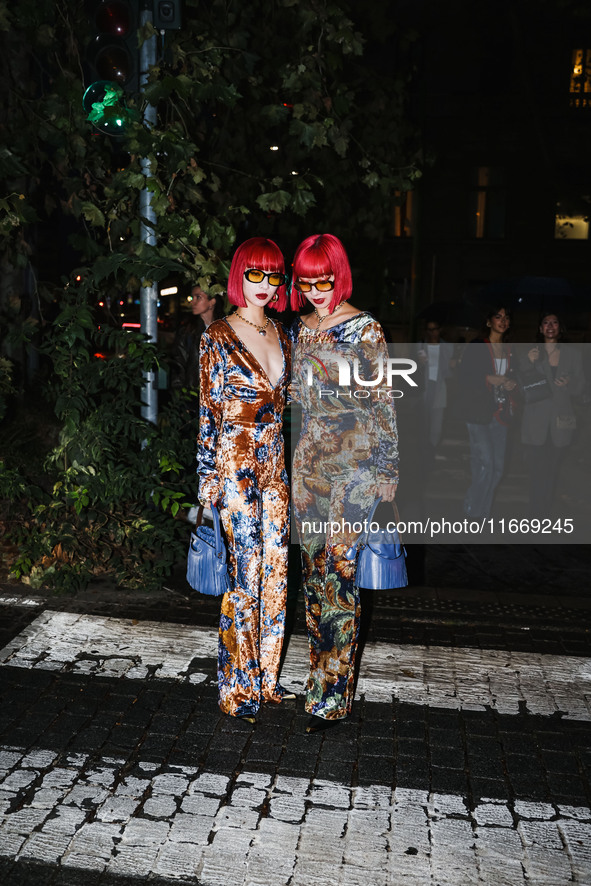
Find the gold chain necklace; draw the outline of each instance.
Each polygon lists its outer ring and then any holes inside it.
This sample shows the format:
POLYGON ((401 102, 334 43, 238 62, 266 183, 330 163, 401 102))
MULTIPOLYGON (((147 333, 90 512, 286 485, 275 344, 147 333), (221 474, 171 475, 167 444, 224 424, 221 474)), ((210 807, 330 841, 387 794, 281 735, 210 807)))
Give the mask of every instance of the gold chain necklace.
POLYGON ((250 321, 243 316, 236 310, 235 314, 239 319, 257 329, 260 335, 266 336, 266 330, 270 320, 270 316, 266 316, 266 321, 264 325, 259 325, 250 321))
POLYGON ((336 307, 332 313, 330 312, 322 318, 315 306, 313 306, 314 313, 318 319, 318 322, 314 332, 317 332, 319 329, 321 324, 327 317, 334 316, 335 313, 341 309, 342 303, 336 307))

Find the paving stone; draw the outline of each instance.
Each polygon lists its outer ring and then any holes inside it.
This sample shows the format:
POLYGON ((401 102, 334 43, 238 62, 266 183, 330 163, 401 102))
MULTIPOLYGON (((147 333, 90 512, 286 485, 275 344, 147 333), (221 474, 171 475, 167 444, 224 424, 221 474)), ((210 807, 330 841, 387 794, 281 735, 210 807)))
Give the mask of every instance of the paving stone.
POLYGON ((318 757, 318 752, 316 751, 309 754, 304 754, 297 751, 290 752, 286 750, 282 755, 279 762, 279 771, 289 774, 300 774, 314 772, 316 768, 318 757))
POLYGON ((561 886, 572 882, 572 875, 571 866, 567 855, 562 851, 555 851, 550 849, 531 847, 527 846, 524 858, 524 867, 526 875, 533 882, 555 886, 561 886))
POLYGON ((516 800, 514 805, 516 814, 525 819, 549 819, 553 817, 555 813, 554 808, 550 803, 534 803, 520 800, 516 800))
POLYGON ((21 848, 27 839, 27 833, 11 832, 2 825, 0 828, 0 855, 8 856, 12 858, 16 857, 21 848))
POLYGON ((404 787, 414 785, 420 786, 421 785, 427 786, 430 776, 430 767, 427 760, 416 757, 399 757, 396 761, 396 773, 397 783, 404 787))
MULTIPOLYGON (((590 669, 580 656, 542 654, 530 636, 516 653, 516 635, 490 631, 489 641, 503 637, 502 649, 458 648, 476 633, 451 627, 413 631, 421 646, 408 644, 412 631, 397 629, 394 642, 366 646, 363 679, 352 717, 327 735, 303 736, 306 719, 301 697, 295 704, 264 708, 254 728, 220 715, 213 683, 191 681, 208 658, 185 650, 197 671, 182 670, 180 658, 161 652, 176 637, 215 649, 216 631, 141 622, 141 657, 149 656, 149 637, 161 632, 153 647, 161 650, 158 673, 131 680, 134 664, 115 648, 125 634, 115 618, 64 617, 61 622, 48 613, 25 633, 19 667, 6 667, 22 725, 0 751, 0 775, 8 779, 8 791, 0 784, 0 855, 28 877, 27 886, 56 886, 59 876, 81 877, 86 886, 100 878, 100 886, 202 884, 283 886, 301 883, 404 886, 435 884, 510 886, 591 882, 590 784, 584 768, 591 763, 590 669), (116 650, 91 674, 67 674, 67 645, 60 637, 48 671, 42 672, 44 641, 58 625, 80 637, 83 623, 91 640, 116 650), (43 727, 65 707, 48 736, 43 727)), ((285 661, 294 680, 305 672, 304 640, 298 636, 285 661)), ((206 664, 214 674, 215 655, 206 664)))
MULTIPOLYGON (((581 881, 591 880, 591 821, 583 822, 576 820, 561 820, 556 824, 566 843, 569 854, 572 860, 572 867, 581 881)), ((581 815, 582 810, 578 810, 578 815, 581 815)))
MULTIPOLYGON (((246 765, 250 766, 253 762, 263 762, 271 764, 276 764, 282 756, 283 752, 283 748, 279 745, 270 745, 266 746, 262 744, 251 745, 245 753, 246 765)), ((210 755, 207 756, 209 761, 210 755)))
POLYGON ((203 794, 196 793, 186 797, 182 800, 181 807, 182 811, 192 815, 200 815, 207 816, 214 815, 220 807, 220 799, 215 797, 210 797, 203 794))
MULTIPOLYGON (((350 784, 352 780, 355 767, 355 763, 352 761, 348 762, 335 760, 336 761, 323 761, 319 762, 316 773, 319 779, 325 780, 332 779, 344 784, 350 784)), ((374 763, 374 773, 376 768, 374 763)))
MULTIPOLYGON (((250 830, 254 830, 257 826, 260 817, 259 812, 253 810, 249 808, 242 808, 230 806, 224 806, 218 813, 216 817, 216 825, 218 828, 218 838, 220 830, 237 829, 245 831, 250 830)), ((231 839, 235 842, 236 836, 232 834, 231 839)))
POLYGON ((435 744, 431 746, 430 751, 431 764, 435 767, 441 767, 449 769, 453 769, 464 770, 465 766, 465 754, 462 746, 456 747, 439 746, 435 744))
MULTIPOLYGON (((377 784, 392 785, 395 777, 395 764, 393 760, 384 760, 373 757, 360 757, 357 766, 357 776, 359 784, 366 785, 373 785, 377 784)), ((402 779, 402 775, 398 774, 399 779, 402 779)), ((426 772, 425 778, 429 778, 426 772)))
POLYGON ((505 779, 480 778, 470 774, 469 778, 469 782, 471 786, 471 791, 474 802, 496 798, 503 798, 508 799, 512 794, 511 788, 505 779))
POLYGON ((198 870, 200 869, 205 850, 203 846, 190 843, 167 842, 160 849, 152 867, 152 874, 174 879, 176 881, 183 877, 189 880, 196 880, 198 870))
POLYGON ((513 827, 514 823, 510 810, 503 804, 498 803, 494 804, 488 803, 483 803, 478 805, 474 811, 474 817, 479 826, 488 825, 493 825, 503 827, 513 827))
POLYGON ((270 802, 269 811, 269 818, 285 822, 302 822, 306 810, 304 798, 296 798, 285 796, 274 796, 270 802))
POLYGON ((396 727, 396 731, 399 741, 406 739, 412 739, 422 743, 426 743, 426 721, 419 719, 402 719, 397 722, 396 727))
POLYGON ((520 821, 517 828, 525 847, 540 847, 546 849, 561 850, 563 846, 558 826, 556 822, 541 821, 520 821))
POLYGON ((13 793, 18 792, 27 787, 38 778, 38 773, 33 771, 23 769, 10 774, 3 780, 2 785, 3 790, 13 793))
POLYGON ((0 839, 4 839, 4 834, 19 834, 27 836, 43 822, 47 819, 47 810, 43 809, 24 808, 6 817, 0 828, 0 839))
POLYGON ((575 755, 557 751, 541 751, 542 766, 550 772, 563 773, 578 776, 580 772, 580 768, 579 763, 575 755))
POLYGON ((216 813, 202 816, 177 812, 173 818, 167 840, 173 842, 206 844, 212 829, 213 824, 212 820, 216 813))
POLYGON ((72 835, 68 834, 64 835, 58 835, 54 833, 48 833, 38 832, 32 834, 23 844, 17 856, 18 859, 24 859, 29 858, 33 860, 43 862, 54 865, 62 858, 72 840, 72 835))
POLYGON ((158 795, 157 797, 151 798, 145 801, 143 808, 143 813, 151 818, 167 820, 175 814, 178 804, 177 800, 173 797, 163 796, 158 795))
POLYGON ((139 799, 128 797, 110 797, 97 811, 96 816, 99 821, 110 822, 124 822, 129 820, 134 813, 139 807, 140 803, 139 799))
MULTIPOLYGON (((354 841, 359 841, 362 835, 366 834, 371 837, 372 845, 379 845, 380 839, 377 835, 385 833, 389 830, 390 824, 390 809, 376 810, 354 809, 350 813, 348 817, 348 834, 355 834, 354 841)), ((385 849, 386 840, 384 836, 383 841, 385 849)))
POLYGON ((464 772, 456 769, 448 769, 432 766, 431 769, 431 786, 432 790, 437 792, 456 793, 462 796, 466 794, 467 786, 467 780, 464 772))
POLYGON ((505 775, 505 764, 503 760, 497 757, 487 758, 480 757, 476 758, 468 756, 467 766, 473 778, 480 779, 503 779, 505 775))

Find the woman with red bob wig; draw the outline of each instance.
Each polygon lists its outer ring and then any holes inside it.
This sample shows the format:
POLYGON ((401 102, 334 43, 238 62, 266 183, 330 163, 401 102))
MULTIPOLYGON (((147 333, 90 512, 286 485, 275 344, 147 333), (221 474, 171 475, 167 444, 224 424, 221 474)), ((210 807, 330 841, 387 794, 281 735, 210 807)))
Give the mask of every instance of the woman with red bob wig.
POLYGON ((365 520, 377 497, 393 501, 398 480, 398 451, 396 418, 393 400, 366 389, 360 392, 370 397, 357 399, 350 388, 339 387, 342 362, 358 359, 366 379, 374 378, 378 362, 388 356, 383 330, 371 314, 351 306, 352 278, 349 261, 343 243, 331 233, 307 237, 294 254, 292 308, 311 307, 312 311, 296 319, 291 331, 295 348, 293 362, 293 396, 302 404, 302 428, 295 452, 292 476, 293 502, 300 539, 311 667, 306 688, 306 710, 312 715, 305 730, 311 734, 335 725, 350 713, 353 699, 355 663, 361 610, 359 589, 355 585, 355 563, 344 555, 359 534, 346 528, 365 520))
POLYGON ((260 269, 279 272, 283 277, 283 283, 277 287, 276 291, 267 306, 279 312, 285 311, 287 304, 287 299, 285 269, 285 264, 282 252, 274 241, 261 237, 256 237, 248 240, 238 247, 232 261, 228 281, 227 293, 229 302, 238 307, 246 307, 246 301, 243 289, 244 272, 248 269, 260 269))
POLYGON ((284 631, 287 588, 288 516, 289 492, 284 460, 282 421, 290 372, 290 340, 281 325, 264 312, 267 306, 281 310, 286 304, 284 259, 276 243, 260 236, 244 242, 234 254, 228 281, 228 298, 237 308, 230 316, 214 321, 202 335, 200 351, 200 420, 198 446, 199 501, 204 505, 217 504, 227 540, 232 588, 222 597, 218 651, 219 704, 223 712, 253 722, 262 702, 280 703, 288 695, 278 682, 284 631))
MULTIPOLYGON (((332 314, 341 303, 349 299, 352 293, 352 276, 348 257, 342 243, 336 236, 329 234, 313 235, 305 239, 299 246, 294 257, 293 269, 295 281, 309 277, 324 277, 328 279, 332 276, 334 283, 332 294, 328 307, 328 313, 332 314)), ((297 311, 308 303, 308 293, 303 292, 296 282, 292 290, 291 307, 297 311)))

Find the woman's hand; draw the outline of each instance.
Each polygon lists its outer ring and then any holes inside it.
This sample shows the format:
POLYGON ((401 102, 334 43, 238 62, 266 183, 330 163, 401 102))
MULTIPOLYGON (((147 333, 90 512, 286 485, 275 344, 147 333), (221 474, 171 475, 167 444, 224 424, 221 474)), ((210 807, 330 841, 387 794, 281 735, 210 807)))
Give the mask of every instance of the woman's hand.
POLYGON ((198 497, 199 503, 208 508, 212 505, 220 506, 223 495, 222 485, 217 474, 211 474, 206 477, 201 477, 199 483, 198 497))
POLYGON ((486 379, 489 384, 495 387, 502 386, 505 390, 512 391, 516 386, 516 381, 513 379, 504 375, 487 375, 486 379))
POLYGON ((396 493, 397 488, 397 484, 393 483, 387 483, 386 482, 378 484, 378 495, 385 501, 389 502, 394 501, 396 493))
POLYGON ((569 376, 565 375, 555 379, 555 385, 558 387, 562 387, 568 385, 569 381, 569 376))

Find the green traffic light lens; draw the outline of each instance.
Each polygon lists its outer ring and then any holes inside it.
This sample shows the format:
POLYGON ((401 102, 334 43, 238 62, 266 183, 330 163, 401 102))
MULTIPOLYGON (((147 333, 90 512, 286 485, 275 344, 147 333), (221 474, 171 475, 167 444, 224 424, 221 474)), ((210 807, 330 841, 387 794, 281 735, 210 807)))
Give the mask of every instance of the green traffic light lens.
POLYGON ((104 80, 92 82, 83 95, 83 107, 87 114, 87 118, 97 129, 105 134, 113 136, 123 135, 129 123, 134 120, 139 119, 139 114, 127 107, 123 90, 117 82, 104 80))
POLYGON ((82 100, 84 110, 89 114, 93 111, 93 106, 98 103, 104 103, 107 96, 107 90, 111 96, 123 96, 123 91, 119 85, 113 81, 103 80, 93 82, 85 91, 82 100))

